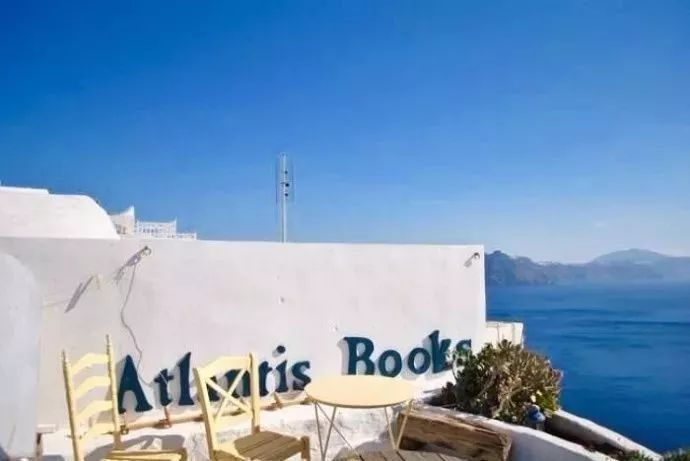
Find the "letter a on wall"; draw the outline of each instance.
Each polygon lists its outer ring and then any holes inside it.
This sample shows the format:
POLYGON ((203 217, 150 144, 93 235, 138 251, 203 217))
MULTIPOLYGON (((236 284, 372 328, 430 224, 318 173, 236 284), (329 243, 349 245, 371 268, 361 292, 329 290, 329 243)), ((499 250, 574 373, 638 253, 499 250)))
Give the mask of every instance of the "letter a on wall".
POLYGON ((147 400, 139 381, 138 374, 131 355, 126 355, 124 366, 118 389, 118 410, 121 414, 125 412, 125 409, 123 405, 123 398, 127 392, 133 392, 136 400, 135 412, 143 412, 151 410, 153 408, 147 400))

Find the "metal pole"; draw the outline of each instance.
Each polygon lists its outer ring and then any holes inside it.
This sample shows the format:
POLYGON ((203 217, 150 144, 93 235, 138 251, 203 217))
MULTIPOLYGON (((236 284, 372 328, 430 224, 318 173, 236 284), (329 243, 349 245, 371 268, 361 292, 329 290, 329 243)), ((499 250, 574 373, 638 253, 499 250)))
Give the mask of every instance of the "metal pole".
POLYGON ((287 156, 283 152, 280 159, 280 196, 281 218, 281 242, 287 242, 287 204, 289 185, 289 180, 287 166, 287 156))

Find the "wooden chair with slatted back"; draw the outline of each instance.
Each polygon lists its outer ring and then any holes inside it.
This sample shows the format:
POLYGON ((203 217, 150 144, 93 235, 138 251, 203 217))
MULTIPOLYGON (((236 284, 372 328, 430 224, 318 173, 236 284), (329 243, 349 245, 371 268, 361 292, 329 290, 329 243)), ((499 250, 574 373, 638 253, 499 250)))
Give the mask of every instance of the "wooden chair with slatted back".
POLYGON ((62 364, 73 451, 75 461, 84 461, 83 443, 93 437, 101 435, 112 434, 114 441, 114 448, 105 455, 105 459, 123 461, 127 460, 136 461, 186 461, 186 451, 182 448, 174 450, 125 450, 123 444, 118 410, 117 391, 114 355, 110 337, 106 336, 106 354, 87 353, 73 364, 71 364, 65 351, 62 352, 62 364), (110 399, 90 401, 79 413, 77 403, 92 391, 99 388, 104 388, 110 395, 110 399), (99 375, 92 375, 81 380, 79 384, 75 384, 75 377, 95 366, 102 366, 107 368, 107 372, 99 375), (100 420, 104 413, 110 413, 107 422, 100 420), (87 429, 82 430, 85 425, 87 429))
POLYGON ((260 401, 258 364, 253 354, 240 357, 221 357, 202 367, 193 368, 198 396, 201 404, 210 461, 249 460, 283 460, 299 454, 302 460, 310 460, 310 445, 308 436, 298 438, 260 429, 260 415, 261 405, 260 401), (251 421, 251 434, 231 441, 220 443, 217 433, 232 424, 247 420, 251 421), (250 401, 238 396, 236 391, 240 382, 246 382, 247 374, 249 379, 250 401), (228 389, 223 389, 215 378, 222 375, 229 376, 228 389), (216 405, 210 399, 210 389, 218 396, 216 405), (227 372, 234 371, 234 376, 227 372))

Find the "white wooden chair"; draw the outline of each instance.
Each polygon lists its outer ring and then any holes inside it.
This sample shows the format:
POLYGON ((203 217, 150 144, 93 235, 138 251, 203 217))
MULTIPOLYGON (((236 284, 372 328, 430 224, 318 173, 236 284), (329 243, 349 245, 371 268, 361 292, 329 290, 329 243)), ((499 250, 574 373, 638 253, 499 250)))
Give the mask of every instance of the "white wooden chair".
POLYGON ((201 403, 209 454, 211 461, 248 460, 282 460, 300 454, 302 460, 310 460, 310 445, 308 436, 298 438, 260 429, 260 415, 261 405, 260 401, 258 364, 253 354, 240 357, 221 357, 202 367, 194 367, 194 372, 198 397, 201 403), (251 434, 231 441, 220 443, 217 433, 235 422, 251 420, 251 434), (249 375, 250 391, 250 401, 233 395, 239 384, 247 374, 249 375), (231 370, 237 371, 227 389, 223 389, 214 378, 231 370), (217 405, 210 401, 209 389, 213 390, 219 397, 217 405))
POLYGON ((109 336, 106 336, 106 354, 87 353, 73 364, 71 364, 65 351, 62 352, 62 363, 73 451, 75 461, 84 461, 83 443, 92 437, 108 434, 112 434, 114 441, 114 448, 103 457, 108 460, 127 461, 185 461, 187 456, 184 448, 169 450, 128 450, 124 448, 118 411, 117 389, 113 348, 109 336), (104 388, 110 395, 110 399, 90 401, 79 413, 77 402, 97 388, 104 388), (87 377, 76 386, 74 377, 95 366, 102 366, 107 368, 107 372, 87 377), (107 421, 100 420, 104 413, 110 413, 107 421), (85 430, 81 429, 86 426, 85 430))

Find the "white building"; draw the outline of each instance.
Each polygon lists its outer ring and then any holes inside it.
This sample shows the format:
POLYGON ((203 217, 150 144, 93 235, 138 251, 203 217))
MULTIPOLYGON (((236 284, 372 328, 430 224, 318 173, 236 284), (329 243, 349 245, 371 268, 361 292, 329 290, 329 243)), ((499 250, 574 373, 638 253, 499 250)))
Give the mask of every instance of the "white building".
POLYGON ((177 220, 166 222, 137 221, 133 205, 122 213, 110 215, 92 198, 84 195, 72 195, 52 194, 46 189, 0 186, 0 236, 28 238, 84 238, 115 239, 136 236, 144 238, 197 240, 196 232, 182 233, 177 231, 177 220))
MULTIPOLYGON (((306 380, 331 375, 361 373, 362 365, 411 381, 420 395, 452 379, 444 366, 443 347, 462 342, 477 350, 486 342, 501 339, 521 340, 522 328, 486 322, 483 246, 479 245, 320 244, 306 243, 194 241, 180 242, 175 223, 137 223, 133 207, 111 218, 94 200, 84 196, 54 195, 45 190, 0 188, 0 362, 0 447, 13 456, 31 456, 37 427, 47 433, 43 438, 44 455, 53 459, 72 459, 59 353, 64 349, 72 357, 103 350, 106 333, 113 339, 118 362, 117 372, 122 390, 126 363, 131 363, 128 389, 121 400, 126 424, 138 423, 145 428, 127 436, 134 439, 148 438, 153 444, 184 444, 192 461, 207 459, 203 425, 194 422, 182 423, 161 431, 156 424, 168 413, 179 419, 197 413, 189 370, 223 355, 254 353, 267 366, 266 385, 275 390, 279 381, 291 375, 288 388, 297 391, 306 380), (164 401, 156 376, 171 376, 169 400, 164 401), (422 355, 430 358, 417 364, 413 357, 422 355), (281 378, 279 367, 291 371, 281 378)), ((511 461, 596 460, 584 447, 531 430, 514 438, 517 447, 511 461)), ((349 440, 360 447, 387 446, 384 414, 376 410, 355 410, 340 417, 349 440)), ((314 459, 318 449, 313 407, 299 405, 262 415, 262 426, 282 433, 311 436, 314 459)), ((112 443, 112 437, 93 438, 85 448, 92 454, 112 443)), ((333 440, 329 458, 347 448, 341 441, 333 440)))
POLYGON ((7 237, 30 238, 72 238, 95 239, 119 239, 118 235, 107 213, 92 198, 82 195, 71 195, 51 194, 47 189, 41 189, 0 186, 0 236, 7 237))
POLYGON ((112 221, 118 234, 126 237, 137 236, 145 238, 177 239, 188 240, 196 240, 197 236, 196 232, 181 233, 177 231, 177 219, 167 222, 137 221, 135 213, 135 208, 131 206, 121 213, 109 215, 112 221))

